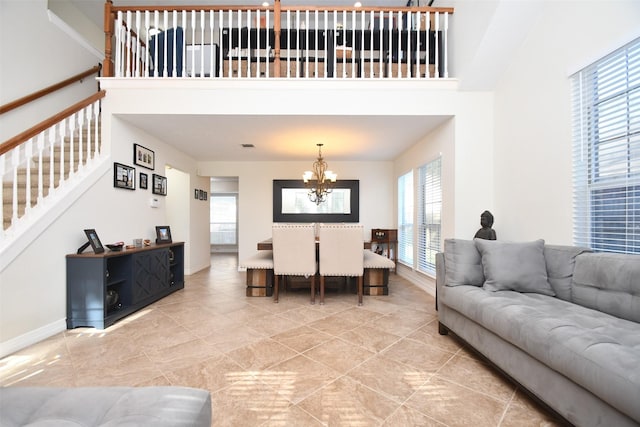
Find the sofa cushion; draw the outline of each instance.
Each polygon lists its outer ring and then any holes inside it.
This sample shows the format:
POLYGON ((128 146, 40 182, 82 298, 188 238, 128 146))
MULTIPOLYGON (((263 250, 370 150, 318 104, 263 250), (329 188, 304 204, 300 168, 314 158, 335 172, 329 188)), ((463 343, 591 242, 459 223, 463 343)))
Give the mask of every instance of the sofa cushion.
POLYGON ((445 285, 450 286, 470 285, 477 286, 482 286, 484 282, 484 278, 480 254, 472 240, 456 239, 445 239, 444 245, 445 253, 445 285))
POLYGON ((510 291, 490 292, 471 286, 442 287, 439 296, 440 304, 448 306, 507 341, 586 389, 633 419, 640 420, 640 407, 637 402, 640 391, 640 324, 555 298, 533 293, 522 293, 510 291))
POLYGON ((572 301, 580 305, 598 310, 625 319, 640 323, 640 255, 600 253, 586 253, 576 257, 576 264, 572 282, 571 295, 572 301))
POLYGON ((575 266, 575 260, 578 255, 591 251, 587 248, 571 246, 549 245, 545 245, 544 250, 544 255, 549 283, 552 287, 557 297, 567 301, 571 301, 571 286, 572 278, 575 266))
POLYGON ((556 295, 547 279, 546 265, 544 255, 544 239, 531 242, 509 242, 474 239, 476 246, 481 254, 483 270, 485 278, 484 289, 491 291, 512 290, 520 292, 532 292, 552 296, 556 295))
POLYGON ((151 426, 172 426, 207 427, 211 425, 212 413, 210 391, 188 387, 170 386, 158 386, 156 387, 90 387, 68 388, 42 387, 0 387, 0 423, 3 427, 24 426, 151 426))

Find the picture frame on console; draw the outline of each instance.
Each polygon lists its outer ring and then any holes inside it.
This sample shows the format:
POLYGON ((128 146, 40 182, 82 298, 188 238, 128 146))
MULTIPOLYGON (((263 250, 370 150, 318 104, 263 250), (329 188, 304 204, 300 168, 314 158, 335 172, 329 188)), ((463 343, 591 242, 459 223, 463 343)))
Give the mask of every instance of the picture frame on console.
POLYGON ((171 235, 170 226, 156 226, 156 244, 172 243, 172 239, 171 235))
POLYGON ((134 164, 151 170, 155 170, 155 153, 151 150, 138 144, 134 144, 134 164))
POLYGON ((95 229, 85 229, 84 232, 88 240, 88 242, 80 248, 78 250, 78 254, 80 253, 90 245, 92 247, 94 254, 99 254, 105 252, 105 250, 99 238, 95 229))

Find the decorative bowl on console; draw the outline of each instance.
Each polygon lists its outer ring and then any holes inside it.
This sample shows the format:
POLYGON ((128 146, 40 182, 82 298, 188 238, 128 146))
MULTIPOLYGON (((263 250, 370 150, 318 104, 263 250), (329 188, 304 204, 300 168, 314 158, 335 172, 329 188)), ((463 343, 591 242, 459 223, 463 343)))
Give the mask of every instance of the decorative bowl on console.
POLYGON ((124 242, 116 242, 118 243, 108 244, 104 245, 110 250, 113 251, 121 251, 124 245, 124 242))

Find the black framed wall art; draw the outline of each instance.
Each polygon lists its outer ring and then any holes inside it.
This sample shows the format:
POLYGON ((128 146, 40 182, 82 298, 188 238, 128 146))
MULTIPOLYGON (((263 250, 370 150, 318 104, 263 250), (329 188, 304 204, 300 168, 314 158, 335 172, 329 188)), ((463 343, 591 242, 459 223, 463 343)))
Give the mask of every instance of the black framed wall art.
POLYGON ((152 177, 152 190, 153 194, 161 195, 166 196, 167 194, 167 178, 161 175, 153 174, 152 177))
POLYGON ((114 187, 119 188, 131 190, 135 190, 135 168, 120 163, 114 162, 114 179, 113 183, 114 187))
POLYGON ((147 189, 148 187, 148 175, 142 172, 140 172, 139 177, 139 185, 140 189, 147 189))
POLYGON ((134 164, 151 170, 155 170, 155 153, 151 150, 138 144, 134 144, 134 164))

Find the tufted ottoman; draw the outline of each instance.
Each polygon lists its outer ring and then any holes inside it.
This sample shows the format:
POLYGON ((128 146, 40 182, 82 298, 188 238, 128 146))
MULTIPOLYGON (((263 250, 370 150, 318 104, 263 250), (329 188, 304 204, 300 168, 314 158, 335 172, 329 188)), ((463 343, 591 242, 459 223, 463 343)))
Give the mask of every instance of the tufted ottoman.
POLYGON ((0 387, 0 427, 24 426, 54 426, 58 427, 99 426, 187 426, 210 427, 212 418, 210 393, 206 390, 192 388, 164 386, 166 387, 94 387, 68 388, 26 387, 0 387))

